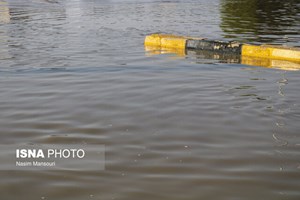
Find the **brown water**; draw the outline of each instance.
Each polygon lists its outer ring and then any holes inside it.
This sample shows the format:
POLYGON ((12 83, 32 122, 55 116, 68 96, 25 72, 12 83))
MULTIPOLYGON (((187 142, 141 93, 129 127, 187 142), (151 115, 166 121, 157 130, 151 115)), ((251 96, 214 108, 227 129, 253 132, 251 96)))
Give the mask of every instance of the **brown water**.
POLYGON ((155 32, 162 32, 206 37, 214 39, 233 38, 240 41, 265 42, 287 45, 300 46, 299 1, 285 1, 277 6, 278 1, 241 1, 237 0, 179 1, 148 0, 144 1, 58 0, 10 0, 6 2, 2 0, 0 4, 0 130, 1 144, 17 145, 26 144, 92 144, 105 145, 105 170, 85 170, 73 171, 67 170, 45 171, 0 170, 0 200, 39 199, 71 200, 100 199, 146 200, 151 199, 177 200, 182 199, 211 199, 222 200, 247 199, 300 200, 300 73, 223 62, 219 60, 201 59, 192 56, 178 57, 173 54, 149 56, 144 52, 143 41, 145 35, 155 32), (241 10, 246 5, 252 9, 241 10))

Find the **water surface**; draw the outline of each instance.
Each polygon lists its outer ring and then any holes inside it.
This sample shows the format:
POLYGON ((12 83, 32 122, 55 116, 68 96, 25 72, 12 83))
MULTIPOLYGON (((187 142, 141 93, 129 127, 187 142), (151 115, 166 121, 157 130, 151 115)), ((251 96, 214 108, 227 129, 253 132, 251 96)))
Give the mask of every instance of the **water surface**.
POLYGON ((105 170, 93 171, 84 170, 80 171, 1 171, 0 191, 1 199, 11 200, 28 199, 62 199, 66 200, 99 199, 146 199, 162 199, 167 200, 194 199, 269 199, 276 200, 300 198, 300 134, 300 90, 299 71, 288 71, 229 63, 225 61, 188 55, 179 57, 175 54, 150 55, 144 50, 143 39, 148 34, 158 32, 205 37, 212 39, 237 40, 242 42, 265 43, 300 46, 299 3, 295 1, 241 1, 237 0, 183 1, 146 0, 142 1, 94 0, 1 0, 0 5, 0 128, 1 144, 19 145, 24 144, 94 144, 105 145, 105 170))

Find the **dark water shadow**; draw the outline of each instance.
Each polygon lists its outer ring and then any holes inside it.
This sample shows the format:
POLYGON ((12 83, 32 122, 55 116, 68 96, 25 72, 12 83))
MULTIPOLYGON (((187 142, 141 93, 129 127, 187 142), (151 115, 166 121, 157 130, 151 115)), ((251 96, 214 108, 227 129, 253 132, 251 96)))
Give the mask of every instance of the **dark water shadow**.
POLYGON ((300 3, 296 0, 287 0, 285 1, 277 0, 222 0, 220 8, 221 20, 220 26, 224 33, 224 38, 232 38, 246 42, 267 43, 287 44, 291 44, 294 46, 299 46, 300 20, 300 3))

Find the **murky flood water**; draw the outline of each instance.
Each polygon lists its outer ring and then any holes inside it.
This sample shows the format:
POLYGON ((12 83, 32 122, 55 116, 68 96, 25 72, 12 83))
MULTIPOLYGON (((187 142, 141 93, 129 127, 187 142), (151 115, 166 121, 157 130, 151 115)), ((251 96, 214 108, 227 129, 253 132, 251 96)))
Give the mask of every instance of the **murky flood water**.
POLYGON ((281 70, 236 64, 189 55, 180 57, 173 54, 150 55, 144 50, 143 41, 147 34, 158 32, 205 37, 212 39, 235 40, 243 42, 280 44, 300 47, 300 5, 298 1, 220 0, 203 1, 125 0, 0 0, 0 140, 2 145, 30 145, 63 144, 105 145, 105 170, 53 170, 0 170, 0 198, 6 200, 33 199, 62 199, 66 200, 99 199, 147 200, 206 199, 270 199, 274 200, 291 199, 300 199, 300 72, 281 70))

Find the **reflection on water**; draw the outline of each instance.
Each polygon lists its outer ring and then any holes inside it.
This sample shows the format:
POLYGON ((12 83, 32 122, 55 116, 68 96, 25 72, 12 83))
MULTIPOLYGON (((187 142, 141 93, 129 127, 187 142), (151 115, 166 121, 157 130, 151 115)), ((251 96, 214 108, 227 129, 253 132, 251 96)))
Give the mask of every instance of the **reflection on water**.
POLYGON ((237 39, 242 41, 285 44, 296 45, 300 46, 299 38, 300 28, 300 5, 299 1, 291 0, 250 0, 221 0, 221 27, 224 32, 224 37, 237 39))
POLYGON ((175 55, 178 57, 186 58, 190 59, 194 59, 196 63, 217 63, 215 62, 221 63, 244 64, 244 65, 255 66, 285 70, 290 71, 296 71, 300 70, 300 62, 295 62, 283 60, 278 60, 265 58, 242 56, 235 54, 225 53, 221 53, 209 51, 197 50, 187 49, 189 50, 180 49, 176 49, 164 48, 162 49, 158 47, 149 46, 145 46, 146 55, 150 56, 164 54, 171 55, 175 55))
MULTIPOLYGON (((9 15, 11 20, 0 23, 0 143, 17 145, 28 144, 64 144, 105 145, 106 170, 90 171, 0 171, 0 198, 6 200, 34 199, 51 200, 115 199, 126 200, 156 200, 209 199, 224 200, 241 199, 245 200, 262 199, 280 200, 285 199, 299 199, 300 141, 299 132, 300 102, 299 72, 246 66, 250 63, 283 66, 278 61, 246 60, 235 56, 191 51, 149 50, 146 56, 143 43, 145 35, 158 32, 214 38, 220 38, 224 35, 248 40, 252 34, 256 42, 260 42, 255 33, 229 33, 220 29, 220 8, 222 17, 226 14, 222 7, 241 1, 198 0, 178 0, 174 1, 158 0, 54 0, 9 0, 1 5, 1 17, 9 15)), ((279 33, 268 36, 277 43, 284 43, 279 33)), ((297 22, 291 22, 292 29, 297 30, 297 22)), ((263 33, 263 28, 256 26, 263 33)), ((287 30, 282 29, 283 36, 287 30)), ((266 28, 265 39, 268 33, 266 28)))
MULTIPOLYGON (((7 45, 8 41, 7 30, 6 28, 1 28, 3 29, 0 29, 0 60, 9 58, 10 57, 8 52, 7 45)), ((1 26, 2 24, 6 24, 10 22, 10 17, 11 19, 10 12, 8 5, 6 1, 0 0, 0 28, 1 26)))
POLYGON ((5 23, 9 23, 10 21, 10 15, 8 6, 6 1, 0 0, 0 24, 5 23))

